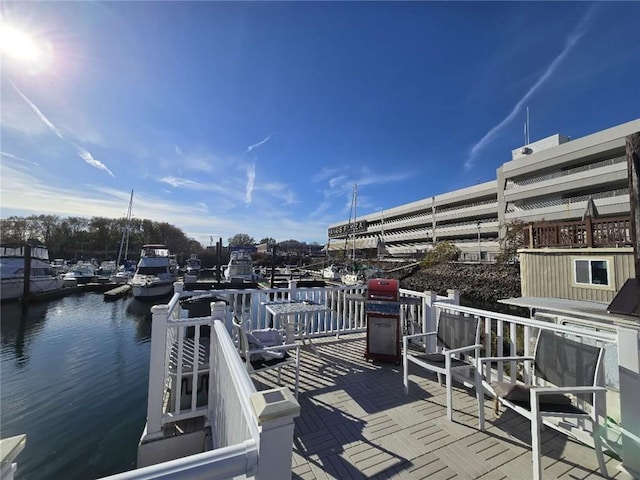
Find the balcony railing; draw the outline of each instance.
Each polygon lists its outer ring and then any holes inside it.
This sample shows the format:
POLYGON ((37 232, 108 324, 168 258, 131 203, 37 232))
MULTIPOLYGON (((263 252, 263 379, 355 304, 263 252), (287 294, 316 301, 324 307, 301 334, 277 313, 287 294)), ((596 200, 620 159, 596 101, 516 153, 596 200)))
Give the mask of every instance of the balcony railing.
MULTIPOLYGON (((147 427, 145 434, 159 433, 171 418, 200 414, 195 384, 198 380, 196 370, 209 372, 212 378, 207 388, 207 428, 211 428, 212 438, 210 448, 206 451, 115 476, 122 479, 163 478, 174 475, 183 478, 228 478, 236 476, 259 479, 288 478, 291 473, 291 444, 283 441, 293 436, 293 421, 284 422, 279 417, 270 428, 268 419, 261 419, 255 410, 255 395, 264 395, 268 404, 267 392, 256 392, 225 326, 234 316, 249 320, 255 328, 279 327, 262 303, 275 300, 310 300, 328 307, 327 312, 317 313, 311 323, 311 336, 338 336, 343 333, 361 332, 366 329, 366 303, 360 299, 365 287, 298 288, 295 281, 291 281, 288 288, 264 290, 217 290, 215 296, 223 295, 228 303, 211 303, 212 315, 202 318, 188 318, 180 306, 180 296, 194 293, 184 292, 182 283, 175 283, 176 294, 169 304, 155 307, 152 329, 147 427), (167 403, 164 398, 168 385, 182 385, 181 378, 190 378, 192 387, 185 401, 167 403), (191 345, 209 345, 207 361, 199 362, 200 346, 190 351, 191 345), (212 331, 204 331, 207 320, 212 331)), ((439 310, 480 318, 482 328, 483 357, 533 353, 537 330, 545 329, 568 334, 580 341, 603 346, 605 350, 605 378, 611 393, 604 415, 614 417, 617 403, 619 412, 625 404, 630 407, 640 402, 638 372, 637 329, 611 324, 566 318, 548 322, 460 306, 458 292, 452 291, 445 297, 429 292, 418 292, 400 289, 401 298, 414 299, 401 304, 400 314, 404 332, 411 333, 434 331, 439 310)), ((623 456, 625 464, 635 467, 638 445, 632 409, 626 428, 622 414, 622 442, 610 447, 623 456)), ((518 371, 509 360, 492 364, 492 373, 497 379, 515 382, 528 375, 529 371, 518 371)), ((572 434, 580 437, 581 425, 565 424, 572 434)), ((581 437, 588 443, 589 435, 581 437)))
POLYGON ((615 217, 599 219, 593 219, 588 217, 583 220, 533 223, 527 226, 524 231, 524 245, 529 248, 558 247, 606 247, 631 245, 631 217, 615 217))

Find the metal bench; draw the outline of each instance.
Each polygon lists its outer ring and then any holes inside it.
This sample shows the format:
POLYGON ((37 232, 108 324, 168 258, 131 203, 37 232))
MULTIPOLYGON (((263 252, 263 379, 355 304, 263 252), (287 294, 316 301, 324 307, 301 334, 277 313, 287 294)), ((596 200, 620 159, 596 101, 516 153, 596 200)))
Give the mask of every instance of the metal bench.
MULTIPOLYGON (((541 330, 538 336, 534 357, 511 356, 505 357, 479 357, 476 372, 476 389, 481 393, 485 387, 496 397, 496 411, 500 404, 531 420, 533 476, 535 480, 542 478, 540 435, 543 422, 563 433, 568 434, 565 430, 559 429, 552 423, 543 421, 546 417, 577 418, 590 421, 592 434, 599 466, 602 474, 607 478, 607 472, 603 454, 602 442, 598 431, 599 417, 605 411, 606 391, 602 369, 603 355, 603 348, 575 341, 563 334, 547 330, 541 330), (524 384, 516 383, 514 374, 511 382, 491 382, 491 363, 500 361, 523 362, 530 365, 530 374, 524 376, 529 381, 524 384), (486 368, 486 376, 481 375, 486 368)), ((484 431, 484 394, 478 396, 480 404, 480 429, 484 431)))

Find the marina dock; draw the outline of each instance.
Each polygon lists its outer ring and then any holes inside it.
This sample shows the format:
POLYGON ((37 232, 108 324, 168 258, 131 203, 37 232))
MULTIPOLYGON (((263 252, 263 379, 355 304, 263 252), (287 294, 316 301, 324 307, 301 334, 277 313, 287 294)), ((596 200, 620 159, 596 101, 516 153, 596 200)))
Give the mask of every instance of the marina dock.
POLYGON ((121 285, 104 292, 104 300, 115 300, 127 295, 131 292, 131 286, 127 284, 121 285))

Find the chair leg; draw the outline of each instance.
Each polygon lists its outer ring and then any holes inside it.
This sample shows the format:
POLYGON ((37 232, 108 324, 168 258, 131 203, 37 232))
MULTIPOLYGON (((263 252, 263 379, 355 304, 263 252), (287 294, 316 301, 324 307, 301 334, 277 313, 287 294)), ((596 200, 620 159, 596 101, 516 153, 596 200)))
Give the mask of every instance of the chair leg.
POLYGON ((405 390, 405 394, 407 394, 407 396, 409 392, 408 371, 408 360, 406 350, 406 340, 405 343, 405 349, 403 355, 403 381, 405 390))
POLYGON ((440 386, 443 386, 442 377, 443 376, 439 373, 437 373, 437 375, 438 381, 440 386))
POLYGON ((296 356, 295 375, 295 383, 294 394, 296 399, 298 398, 299 386, 299 378, 300 358, 300 353, 298 349, 296 356))
POLYGON ((447 417, 449 421, 452 421, 452 376, 449 372, 446 376, 446 391, 447 413, 447 417))
POLYGON ((596 431, 597 425, 595 423, 593 427, 594 431, 593 436, 594 442, 594 446, 599 466, 601 473, 605 478, 609 478, 603 452, 603 446, 602 439, 600 433, 596 431))
POLYGON ((277 369, 277 381, 278 385, 282 386, 281 377, 281 372, 282 368, 280 367, 278 368, 277 369))
POLYGON ((407 352, 408 346, 408 342, 406 338, 403 338, 403 349, 402 353, 403 369, 403 382, 405 389, 405 394, 409 394, 408 377, 408 350, 407 352))
POLYGON ((534 394, 534 390, 531 390, 531 431, 532 453, 533 480, 542 480, 541 454, 540 433, 542 424, 539 410, 538 397, 534 394))
POLYGON ((479 430, 484 432, 484 389, 482 383, 482 377, 480 372, 476 370, 476 377, 475 375, 476 383, 476 394, 478 406, 478 412, 479 430))

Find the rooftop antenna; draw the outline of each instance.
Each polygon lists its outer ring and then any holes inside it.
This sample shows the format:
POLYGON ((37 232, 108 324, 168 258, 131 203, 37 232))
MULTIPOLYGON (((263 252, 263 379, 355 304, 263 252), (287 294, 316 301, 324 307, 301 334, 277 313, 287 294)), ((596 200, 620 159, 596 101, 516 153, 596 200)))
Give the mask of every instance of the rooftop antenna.
POLYGON ((529 107, 527 107, 526 127, 526 144, 529 145, 530 143, 530 124, 529 107))

